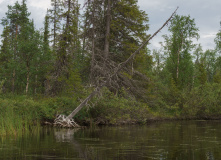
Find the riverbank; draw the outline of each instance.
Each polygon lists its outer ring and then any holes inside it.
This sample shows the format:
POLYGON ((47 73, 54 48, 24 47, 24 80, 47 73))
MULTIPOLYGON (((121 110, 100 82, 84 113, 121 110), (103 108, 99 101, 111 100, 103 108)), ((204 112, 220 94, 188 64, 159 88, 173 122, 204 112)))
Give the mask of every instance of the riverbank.
MULTIPOLYGON (((77 114, 74 118, 77 123, 83 126, 98 125, 112 125, 135 124, 144 124, 157 121, 174 120, 216 120, 221 118, 220 92, 211 92, 212 91, 216 91, 215 88, 209 88, 210 90, 201 91, 197 90, 193 90, 189 95, 180 95, 174 98, 179 99, 174 103, 166 103, 166 101, 161 101, 160 105, 150 106, 145 103, 137 101, 136 100, 125 95, 117 96, 107 90, 103 91, 101 95, 95 98, 77 114), (210 92, 215 93, 211 95, 207 94, 210 92)), ((43 125, 47 122, 52 123, 56 116, 59 114, 69 115, 79 104, 81 100, 79 98, 67 97, 30 97, 19 95, 0 95, 0 135, 14 134, 15 135, 31 129, 35 126, 43 125)), ((84 96, 81 97, 83 100, 84 96)))

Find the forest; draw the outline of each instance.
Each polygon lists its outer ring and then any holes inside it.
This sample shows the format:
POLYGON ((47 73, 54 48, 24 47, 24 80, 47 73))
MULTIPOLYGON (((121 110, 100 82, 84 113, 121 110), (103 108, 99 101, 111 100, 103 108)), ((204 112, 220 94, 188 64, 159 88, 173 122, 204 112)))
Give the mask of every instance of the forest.
POLYGON ((221 119, 221 30, 218 31, 214 42, 217 46, 212 50, 203 51, 201 44, 193 43, 199 39, 199 29, 196 25, 193 17, 175 14, 166 27, 170 33, 163 35, 164 40, 161 44, 161 50, 150 50, 147 45, 141 49, 137 55, 122 68, 119 72, 115 73, 117 67, 124 62, 151 36, 148 32, 149 26, 148 14, 138 8, 138 0, 87 0, 82 7, 77 0, 51 0, 51 7, 46 12, 43 29, 36 29, 34 21, 30 17, 26 0, 22 0, 21 4, 17 2, 13 5, 8 7, 5 17, 1 20, 1 24, 4 28, 1 34, 0 53, 0 134, 16 133, 29 129, 34 125, 51 124, 58 114, 68 115, 98 86, 108 80, 104 87, 99 90, 98 94, 91 99, 86 104, 74 118, 79 125, 111 125, 134 124, 144 124, 150 121, 162 120, 191 119, 221 119))

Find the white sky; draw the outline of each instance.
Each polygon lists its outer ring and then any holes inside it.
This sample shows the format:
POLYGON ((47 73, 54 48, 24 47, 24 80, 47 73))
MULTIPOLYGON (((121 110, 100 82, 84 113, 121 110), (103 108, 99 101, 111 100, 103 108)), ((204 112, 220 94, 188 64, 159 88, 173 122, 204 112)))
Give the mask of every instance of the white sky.
MULTIPOLYGON (((168 18, 176 8, 178 5, 179 7, 177 14, 182 15, 189 15, 195 19, 196 26, 200 29, 200 40, 196 43, 201 43, 204 50, 209 49, 214 49, 215 43, 214 45, 214 40, 216 33, 220 30, 221 12, 221 0, 138 0, 138 4, 141 10, 143 10, 148 14, 149 20, 150 29, 147 34, 153 34, 168 18)), ((50 7, 50 0, 27 0, 28 8, 31 13, 31 17, 34 21, 37 28, 42 28, 45 14, 48 7, 50 7)), ((158 36, 154 38, 149 46, 150 49, 159 49, 160 45, 159 44, 160 41, 163 41, 162 35, 168 34, 167 29, 168 28, 164 28, 158 36)), ((12 5, 17 1, 15 0, 0 0, 0 20, 5 16, 5 12, 7 12, 7 5, 12 5)), ((2 33, 3 26, 0 26, 0 33, 2 33)), ((85 0, 78 0, 82 4, 85 0)), ((22 0, 18 0, 20 2, 22 0)))

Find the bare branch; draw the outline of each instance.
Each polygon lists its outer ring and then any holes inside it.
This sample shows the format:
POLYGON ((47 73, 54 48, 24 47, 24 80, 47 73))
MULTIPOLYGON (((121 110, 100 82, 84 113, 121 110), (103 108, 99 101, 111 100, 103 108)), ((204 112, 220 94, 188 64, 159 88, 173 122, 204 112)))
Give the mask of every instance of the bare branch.
POLYGON ((131 55, 127 60, 119 64, 117 68, 116 66, 114 73, 110 76, 108 77, 106 81, 105 81, 95 88, 93 92, 76 108, 68 117, 67 115, 67 119, 71 119, 72 118, 86 105, 88 101, 92 98, 98 93, 99 93, 100 89, 108 84, 109 84, 109 83, 112 79, 112 78, 116 76, 119 71, 123 69, 123 67, 131 61, 135 56, 136 55, 138 54, 141 49, 149 43, 149 41, 155 37, 169 22, 172 19, 179 7, 177 7, 175 11, 172 14, 162 26, 161 28, 160 28, 146 41, 132 54, 131 55))

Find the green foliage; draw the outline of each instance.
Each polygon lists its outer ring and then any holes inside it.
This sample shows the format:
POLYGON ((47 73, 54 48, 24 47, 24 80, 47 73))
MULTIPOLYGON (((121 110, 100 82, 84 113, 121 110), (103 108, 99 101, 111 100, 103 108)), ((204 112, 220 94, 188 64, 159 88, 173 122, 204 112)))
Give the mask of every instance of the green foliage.
MULTIPOLYGON (((68 0, 64 3, 59 0, 51 0, 53 8, 48 11, 45 19, 43 32, 36 30, 33 21, 28 18, 30 14, 26 5, 26 0, 23 0, 21 4, 17 2, 12 6, 8 6, 8 11, 2 21, 4 28, 1 37, 2 41, 0 51, 0 134, 16 134, 21 131, 28 130, 43 121, 52 121, 57 114, 70 114, 93 89, 88 82, 90 73, 95 73, 89 78, 99 81, 109 74, 113 73, 113 68, 128 58, 149 36, 146 32, 149 28, 147 14, 138 7, 137 0, 120 0, 110 1, 111 8, 110 33, 107 38, 109 45, 108 57, 104 58, 104 52, 105 37, 108 27, 106 28, 108 1, 99 0, 89 1, 85 8, 84 20, 80 19, 79 5, 77 0, 68 0), (93 64, 96 71, 92 72, 91 67, 93 54, 93 64), (83 21, 81 31, 79 24, 83 21), (52 94, 55 97, 44 97, 52 94), (19 96, 15 94, 24 95, 26 91, 26 96, 19 96), (54 41, 52 46, 50 40, 54 41)), ((166 118, 220 118, 221 110, 221 58, 219 54, 221 50, 221 31, 218 32, 215 41, 217 49, 204 51, 200 45, 196 48, 193 40, 199 38, 198 30, 194 20, 187 16, 176 15, 170 23, 168 29, 171 34, 164 36, 165 42, 162 51, 153 51, 153 56, 147 48, 143 48, 140 52, 115 78, 111 87, 103 89, 100 95, 93 99, 74 117, 77 122, 84 123, 92 122, 99 124, 144 123, 153 117, 166 118)))
POLYGON ((182 115, 185 117, 192 117, 209 119, 213 119, 220 118, 221 108, 221 85, 219 84, 214 84, 208 84, 203 87, 194 88, 189 94, 186 94, 184 103, 183 105, 184 107, 182 111, 182 115))
POLYGON ((193 80, 192 81, 193 76, 193 72, 194 68, 191 53, 190 55, 192 48, 193 50, 194 46, 192 39, 198 39, 199 35, 198 33, 198 29, 195 24, 194 19, 191 19, 190 16, 182 16, 176 15, 171 22, 169 29, 172 35, 166 36, 164 36, 166 44, 164 48, 165 48, 165 52, 167 53, 168 57, 166 60, 166 64, 165 68, 170 74, 176 83, 178 87, 178 88, 182 89, 187 87, 191 88, 193 80))
POLYGON ((0 127, 0 135, 13 134, 15 135, 20 134, 25 131, 27 131, 31 130, 34 126, 38 126, 40 123, 40 117, 41 119, 40 112, 40 107, 39 103, 37 103, 30 99, 24 99, 24 97, 16 97, 16 99, 7 98, 5 97, 1 97, 0 100, 0 122, 1 120, 0 127))
MULTIPOLYGON (((221 28, 216 35, 216 39, 215 37, 214 41, 216 45, 216 51, 219 53, 221 53, 221 28)), ((220 25, 221 27, 221 22, 220 25)))
POLYGON ((150 110, 148 106, 142 103, 138 102, 133 99, 124 98, 125 95, 127 98, 126 92, 122 90, 121 95, 121 96, 114 95, 114 94, 110 92, 107 88, 104 88, 102 92, 102 96, 95 100, 96 102, 92 108, 90 108, 90 113, 95 122, 99 124, 120 124, 141 123, 146 123, 146 120, 151 117, 151 115, 150 110))
POLYGON ((214 79, 214 83, 216 83, 221 84, 221 72, 219 71, 217 71, 213 78, 214 79))
MULTIPOLYGON (((111 45, 110 51, 113 52, 113 59, 115 59, 115 61, 119 63, 125 60, 132 53, 136 50, 139 45, 149 37, 150 36, 145 33, 149 29, 149 25, 147 24, 149 20, 147 15, 144 11, 140 10, 137 4, 137 0, 123 0, 119 1, 113 2, 112 13, 111 28, 110 43, 111 41, 110 47, 111 45)), ((142 54, 146 53, 145 47, 141 52, 142 54)), ((139 64, 138 62, 137 65, 139 64)))
MULTIPOLYGON (((26 93, 30 95, 31 93, 38 94, 37 93, 42 93, 42 85, 45 79, 46 74, 51 64, 49 60, 51 58, 49 46, 47 38, 42 36, 41 33, 34 28, 34 22, 28 19, 30 14, 26 5, 26 1, 23 0, 21 5, 17 2, 12 6, 8 6, 8 12, 6 13, 6 17, 2 19, 2 23, 5 28, 1 38, 3 38, 2 42, 0 58, 1 63, 0 68, 0 80, 6 79, 4 87, 6 92, 10 92, 10 91, 22 94, 26 93)), ((46 28, 47 31, 47 25, 46 28)))

